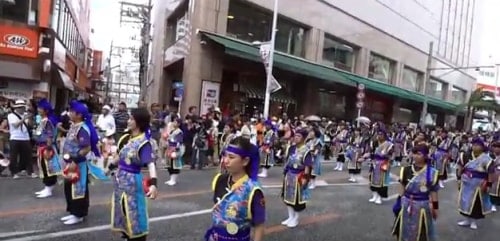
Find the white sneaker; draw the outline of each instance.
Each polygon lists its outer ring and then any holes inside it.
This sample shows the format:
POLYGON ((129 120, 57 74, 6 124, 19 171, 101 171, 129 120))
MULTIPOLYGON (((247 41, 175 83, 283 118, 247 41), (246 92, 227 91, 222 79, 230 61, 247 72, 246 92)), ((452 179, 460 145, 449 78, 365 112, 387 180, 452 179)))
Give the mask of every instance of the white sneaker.
POLYGON ((43 192, 39 194, 38 193, 37 198, 47 198, 52 196, 52 188, 50 187, 46 187, 43 192))
POLYGON ((37 192, 35 192, 35 195, 39 195, 44 192, 46 187, 45 188, 37 192))
POLYGON ((83 222, 83 218, 79 218, 75 216, 74 216, 68 220, 63 223, 66 225, 72 225, 77 224, 83 222))
POLYGON ((493 205, 491 209, 492 212, 497 212, 497 209, 495 205, 493 205))
POLYGON ((377 198, 376 194, 374 193, 373 192, 372 197, 373 198, 369 199, 369 202, 375 202, 377 198))
POLYGON ((13 174, 13 179, 18 179, 21 177, 17 174, 15 174, 14 176, 13 174))
POLYGON ((265 178, 267 177, 267 169, 263 168, 262 170, 258 175, 258 177, 265 178))
POLYGON ((314 181, 312 181, 309 185, 309 187, 308 188, 312 190, 315 189, 316 186, 314 181))
POLYGON ((288 222, 286 226, 289 228, 294 228, 298 226, 299 222, 299 214, 298 212, 294 212, 292 219, 288 222))
POLYGON ((77 218, 73 215, 67 215, 69 216, 65 216, 60 219, 60 221, 64 222, 73 218, 77 218))
POLYGON ((472 221, 474 222, 471 222, 470 227, 471 229, 476 230, 478 227, 476 223, 477 222, 472 221))
POLYGON ((290 222, 292 218, 290 217, 281 222, 281 225, 287 226, 289 222, 290 222))
POLYGON ((440 188, 444 188, 445 186, 444 187, 444 183, 441 179, 439 182, 439 186, 440 188))
POLYGON ((34 173, 32 173, 31 176, 33 178, 38 178, 38 175, 34 173))
POLYGON ((374 202, 375 204, 380 205, 382 204, 382 200, 380 196, 377 195, 377 196, 374 202))
POLYGON ((463 227, 467 226, 470 226, 471 224, 472 223, 468 220, 461 220, 463 221, 459 221, 457 224, 460 226, 465 226, 463 227))

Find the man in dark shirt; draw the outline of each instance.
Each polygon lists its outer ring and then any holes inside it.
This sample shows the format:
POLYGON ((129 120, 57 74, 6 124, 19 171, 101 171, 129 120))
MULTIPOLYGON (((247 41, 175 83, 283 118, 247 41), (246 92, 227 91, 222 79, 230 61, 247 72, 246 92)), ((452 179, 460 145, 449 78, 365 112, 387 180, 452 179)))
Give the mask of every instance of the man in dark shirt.
POLYGON ((116 129, 115 136, 115 141, 118 141, 119 139, 123 134, 127 128, 129 116, 127 109, 126 103, 122 102, 118 105, 118 109, 113 115, 115 122, 116 129))

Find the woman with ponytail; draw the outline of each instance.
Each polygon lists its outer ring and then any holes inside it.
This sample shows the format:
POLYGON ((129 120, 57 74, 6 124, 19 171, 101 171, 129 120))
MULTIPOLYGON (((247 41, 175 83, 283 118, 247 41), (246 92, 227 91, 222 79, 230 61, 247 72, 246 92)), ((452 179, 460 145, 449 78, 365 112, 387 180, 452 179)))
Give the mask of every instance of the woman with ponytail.
POLYGON ((89 171, 88 167, 89 162, 87 155, 92 151, 97 157, 100 156, 97 145, 98 140, 98 136, 92 122, 92 117, 87 106, 81 102, 75 101, 70 102, 70 110, 69 114, 72 122, 62 149, 62 156, 65 163, 65 167, 63 171, 64 183, 64 189, 67 205, 67 211, 71 214, 60 219, 65 225, 74 225, 82 222, 84 217, 88 216, 89 202, 88 177, 89 171))
POLYGON ((43 99, 38 102, 38 112, 41 118, 40 122, 33 134, 37 147, 37 160, 38 166, 44 187, 41 191, 35 193, 38 198, 46 198, 52 196, 53 188, 57 182, 57 176, 61 174, 62 170, 62 167, 59 161, 58 152, 56 146, 57 130, 58 118, 54 113, 53 108, 49 102, 45 99, 43 99))

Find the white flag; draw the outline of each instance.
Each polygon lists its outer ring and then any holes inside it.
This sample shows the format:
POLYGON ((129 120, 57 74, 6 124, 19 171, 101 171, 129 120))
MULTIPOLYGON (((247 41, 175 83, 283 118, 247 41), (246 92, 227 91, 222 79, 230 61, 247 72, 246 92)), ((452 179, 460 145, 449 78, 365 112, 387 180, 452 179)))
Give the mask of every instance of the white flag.
MULTIPOLYGON (((260 47, 260 51, 259 51, 265 68, 266 74, 269 73, 270 69, 269 67, 271 50, 271 46, 270 42, 263 42, 260 47)), ((273 76, 268 80, 266 80, 267 82, 267 89, 270 93, 274 93, 282 88, 278 81, 273 76)))

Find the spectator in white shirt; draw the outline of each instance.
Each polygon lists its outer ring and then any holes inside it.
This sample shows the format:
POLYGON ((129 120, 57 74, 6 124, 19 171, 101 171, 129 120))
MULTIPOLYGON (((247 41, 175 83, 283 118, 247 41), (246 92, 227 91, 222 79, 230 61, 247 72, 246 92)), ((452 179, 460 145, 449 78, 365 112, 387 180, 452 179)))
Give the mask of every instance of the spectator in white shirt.
POLYGON ((110 106, 106 105, 104 105, 102 109, 102 114, 99 115, 96 124, 97 130, 98 128, 100 135, 101 133, 101 137, 108 137, 112 138, 116 131, 116 125, 115 120, 112 114, 111 115, 111 110, 110 106))
POLYGON ((10 163, 9 168, 14 179, 20 178, 18 174, 28 172, 26 173, 36 179, 37 175, 33 173, 32 156, 32 149, 29 132, 30 128, 30 122, 31 116, 26 113, 26 102, 22 100, 17 100, 12 106, 13 112, 7 115, 10 133, 9 143, 10 147, 10 163))

